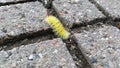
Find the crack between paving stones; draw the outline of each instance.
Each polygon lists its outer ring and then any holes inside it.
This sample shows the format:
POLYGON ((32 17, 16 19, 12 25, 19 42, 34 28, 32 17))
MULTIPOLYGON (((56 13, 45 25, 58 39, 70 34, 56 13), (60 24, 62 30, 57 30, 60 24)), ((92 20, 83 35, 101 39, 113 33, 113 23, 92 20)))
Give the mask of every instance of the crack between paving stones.
MULTIPOLYGON (((78 68, 93 68, 93 66, 86 56, 84 54, 80 48, 79 48, 77 43, 75 39, 74 39, 72 35, 71 35, 69 39, 67 40, 63 40, 64 43, 66 43, 66 46, 73 59, 75 63, 78 68)), ((63 26, 71 32, 73 31, 67 27, 68 26, 64 24, 62 19, 60 18, 58 13, 57 12, 53 6, 52 11, 54 11, 53 14, 54 15, 62 22, 63 26)))
POLYGON ((0 6, 5 6, 9 5, 20 4, 30 2, 34 2, 38 0, 24 0, 22 1, 11 2, 1 3, 0 2, 0 6))
POLYGON ((112 20, 112 18, 110 14, 108 13, 110 12, 108 12, 100 5, 94 0, 89 0, 89 2, 90 2, 94 5, 96 5, 94 6, 98 8, 97 9, 103 13, 109 20, 112 20))
MULTIPOLYGON (((66 46, 72 57, 75 63, 78 68, 93 68, 93 65, 92 64, 87 58, 82 51, 78 46, 77 42, 76 41, 73 37, 72 34, 68 40, 63 40, 64 43, 66 43, 66 46), (75 48, 72 48, 73 47, 75 48)), ((56 16, 62 23, 65 28, 68 29, 70 28, 66 28, 68 27, 63 23, 63 21, 59 16, 59 15, 56 10, 54 6, 51 6, 52 8, 48 10, 53 12, 49 12, 52 13, 50 14, 56 16)), ((71 28, 69 31, 71 32, 71 28)))
POLYGON ((90 2, 97 7, 97 9, 103 13, 107 18, 111 20, 112 18, 110 16, 109 12, 108 12, 100 5, 94 0, 89 0, 89 2, 90 2))
MULTIPOLYGON (((40 41, 39 42, 44 40, 48 40, 51 39, 56 38, 56 36, 53 32, 52 29, 47 29, 49 30, 44 30, 31 33, 27 33, 19 35, 14 37, 10 37, 7 39, 3 40, 3 43, 1 45, 2 49, 1 47, 2 51, 3 49, 6 50, 13 49, 11 48, 22 46, 20 45, 25 45, 34 43, 38 41, 40 39, 40 41), (44 39, 41 39, 42 38, 44 37, 44 39), (30 42, 33 41, 35 42, 30 42), (12 45, 14 46, 11 46, 12 45)), ((69 38, 73 41, 71 42, 66 42, 63 40, 66 44, 68 49, 71 54, 71 55, 75 55, 76 57, 77 58, 73 58, 76 62, 77 60, 76 66, 77 64, 78 68, 80 67, 85 68, 86 64, 88 67, 88 68, 92 68, 91 67, 86 59, 82 54, 82 53, 79 49, 76 43, 73 42, 76 42, 72 40, 74 39, 69 38), (75 46, 76 48, 72 50, 69 49, 70 46, 75 46), (82 65, 83 65, 85 66, 81 66, 80 62, 79 64, 80 59, 84 59, 82 61, 82 65), (81 57, 83 58, 80 58, 81 57)), ((53 13, 51 14, 55 15, 60 19, 57 13, 56 14, 56 9, 55 11, 53 7, 52 11, 53 9, 53 13)), ((17 3, 12 3, 6 4, 4 5, 8 5, 20 3, 21 2, 15 2, 17 3)), ((21 3, 23 3, 22 1, 21 3)), ((51 11, 50 9, 49 11, 51 11)), ((67 41, 69 41, 68 39, 67 41)))
POLYGON ((20 45, 25 45, 37 42, 38 40, 38 42, 50 39, 56 38, 56 37, 53 32, 51 28, 50 28, 46 30, 41 30, 36 32, 32 32, 21 34, 17 36, 11 37, 13 36, 6 38, 8 39, 4 39, 2 40, 1 38, 0 42, 1 40, 4 42, 0 43, 0 47, 1 47, 5 50, 9 50, 9 48, 13 47, 11 48, 18 47, 20 45), (14 44, 20 44, 18 45, 10 46, 14 44))
MULTIPOLYGON (((79 47, 78 46, 78 45, 74 37, 72 35, 69 40, 63 40, 66 44, 66 46, 72 56, 74 61, 75 61, 75 65, 76 64, 78 68, 94 68, 92 63, 88 57, 86 57, 86 56, 82 51, 83 49, 79 47), (71 50, 71 49, 73 46, 74 48, 71 50), (80 61, 82 62, 79 62, 80 61), (82 65, 84 66, 81 66, 82 65)), ((73 24, 72 29, 71 27, 69 31, 72 33, 77 33, 73 31, 75 30, 73 29, 80 28, 82 27, 80 26, 84 27, 87 27, 89 25, 94 25, 95 24, 100 25, 101 23, 98 22, 102 22, 102 24, 105 24, 111 25, 112 24, 111 21, 108 21, 112 19, 107 15, 110 15, 106 12, 105 11, 101 6, 101 11, 102 11, 104 12, 101 12, 107 16, 107 18, 98 18, 93 20, 89 22, 84 22, 81 24, 73 24)), ((52 11, 54 11, 53 14, 54 15, 60 20, 67 30, 68 29, 70 28, 66 27, 68 26, 64 24, 62 19, 60 18, 58 13, 57 12, 57 11, 53 5, 52 7, 52 11)), ((51 11, 50 9, 49 11, 51 11)))
MULTIPOLYGON (((3 49, 7 50, 11 49, 15 47, 17 47, 21 45, 24 45, 31 44, 37 42, 39 39, 40 41, 38 42, 45 40, 54 39, 52 38, 57 38, 57 36, 53 33, 52 29, 46 29, 48 30, 44 30, 32 33, 27 34, 23 34, 12 38, 11 39, 3 40, 5 41, 3 47, 3 49), (15 45, 11 47, 9 45, 15 45), (8 45, 9 46, 4 46, 4 45, 8 45), (16 44, 21 44, 19 45, 16 44), (34 42, 31 42, 32 41, 34 42)), ((89 60, 84 54, 84 52, 83 54, 81 47, 79 50, 78 44, 75 39, 74 36, 70 35, 72 36, 67 40, 64 40, 62 41, 66 43, 66 47, 67 47, 69 51, 72 56, 72 57, 76 64, 78 68, 82 67, 83 68, 93 68, 93 66, 89 60), (83 66, 80 65, 82 64, 83 66)), ((107 19, 109 18, 99 19, 101 18, 97 19, 96 19, 92 21, 88 24, 87 23, 81 24, 77 25, 79 24, 74 24, 72 28, 70 28, 70 32, 75 31, 73 30, 78 28, 80 29, 82 27, 87 27, 87 25, 94 25, 96 21, 97 22, 103 22, 104 25, 106 22, 112 22, 107 19)), ((62 21, 59 16, 54 7, 53 6, 52 10, 48 10, 51 11, 53 11, 53 13, 51 14, 55 15, 62 21)), ((65 26, 64 24, 65 28, 69 29, 65 26)))
MULTIPOLYGON (((66 44, 66 46, 72 56, 74 61, 75 61, 75 65, 76 64, 78 68, 94 68, 93 65, 88 58, 88 56, 87 58, 83 52, 82 53, 82 48, 79 48, 77 43, 75 39, 75 37, 74 39, 72 35, 69 40, 63 40, 66 44), (75 47, 72 49, 70 48, 75 47)), ((108 17, 106 18, 98 18, 93 20, 89 22, 83 22, 83 24, 73 24, 72 28, 70 28, 70 33, 71 32, 74 30, 72 29, 76 29, 76 27, 79 28, 82 26, 83 27, 87 27, 87 25, 94 25, 95 24, 100 25, 101 23, 98 22, 102 22, 102 24, 108 24, 111 25, 112 24, 111 21, 108 21, 112 19, 110 18, 108 13, 106 12, 105 11, 101 6, 99 10, 101 10, 103 14, 104 14, 108 17)), ((60 18, 58 13, 57 12, 57 11, 53 5, 51 10, 48 11, 53 11, 53 15, 55 15, 62 23, 65 27, 65 28, 69 29, 67 26, 67 25, 64 24, 62 19, 60 18)), ((73 32, 73 34, 74 33, 76 32, 73 32)))
MULTIPOLYGON (((108 11, 107 11, 100 5, 94 0, 89 0, 89 2, 90 2, 96 6, 98 10, 102 12, 107 18, 108 19, 107 22, 109 21, 110 23, 110 25, 114 26, 120 29, 120 18, 113 18, 112 19, 111 14, 110 15, 108 11)), ((109 23, 108 22, 108 24, 109 24, 109 23)))
POLYGON ((71 55, 75 63, 78 68, 94 68, 89 59, 88 60, 88 56, 87 58, 84 53, 83 53, 81 48, 77 46, 79 45, 78 44, 75 39, 75 38, 72 37, 67 40, 63 40, 66 44, 66 46, 69 51, 69 52, 71 55))

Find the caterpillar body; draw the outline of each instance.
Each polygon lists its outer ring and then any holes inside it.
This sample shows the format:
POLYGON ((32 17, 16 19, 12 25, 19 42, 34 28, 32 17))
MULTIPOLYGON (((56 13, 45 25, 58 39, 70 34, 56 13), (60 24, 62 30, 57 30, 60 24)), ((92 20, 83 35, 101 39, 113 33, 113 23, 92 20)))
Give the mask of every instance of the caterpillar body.
POLYGON ((45 20, 50 26, 51 24, 51 26, 58 36, 59 36, 64 39, 68 39, 70 34, 66 29, 65 31, 65 29, 61 23, 60 20, 55 17, 55 16, 50 15, 46 17, 45 20))

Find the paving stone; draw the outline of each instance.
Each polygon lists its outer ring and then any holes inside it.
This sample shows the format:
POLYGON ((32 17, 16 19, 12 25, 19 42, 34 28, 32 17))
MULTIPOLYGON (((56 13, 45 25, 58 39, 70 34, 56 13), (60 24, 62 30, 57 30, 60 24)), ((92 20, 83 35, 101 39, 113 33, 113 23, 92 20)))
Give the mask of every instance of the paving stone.
POLYGON ((117 28, 112 26, 106 25, 101 26, 103 27, 94 28, 96 29, 91 29, 87 31, 84 31, 80 33, 75 33, 74 35, 79 45, 79 48, 80 46, 83 50, 83 51, 88 57, 93 64, 95 68, 120 68, 120 30, 117 28))
POLYGON ((104 8, 110 15, 108 16, 111 16, 114 20, 116 18, 120 18, 120 6, 119 8, 120 4, 119 0, 95 0, 98 4, 104 8))
POLYGON ((36 1, 37 2, 32 2, 21 4, 12 5, 8 6, 4 6, 0 7, 0 39, 4 40, 3 39, 3 38, 6 39, 16 36, 18 36, 22 34, 26 34, 35 32, 48 29, 49 27, 47 23, 43 22, 44 17, 45 19, 46 14, 46 10, 41 3, 36 1))
POLYGON ((59 38, 56 39, 50 40, 39 42, 37 42, 33 44, 23 45, 19 47, 14 48, 10 50, 4 51, 5 50, 0 51, 0 68, 77 68, 70 54, 65 45, 67 44, 63 43, 61 39, 59 38))
POLYGON ((27 1, 25 0, 0 0, 0 4, 1 3, 13 2, 23 1, 27 1))
POLYGON ((62 20, 63 18, 64 23, 66 21, 65 25, 66 24, 69 25, 70 28, 73 24, 77 24, 85 22, 89 22, 96 19, 100 18, 104 18, 105 16, 92 4, 87 0, 54 0, 53 5, 57 11, 57 12, 59 15, 62 20))

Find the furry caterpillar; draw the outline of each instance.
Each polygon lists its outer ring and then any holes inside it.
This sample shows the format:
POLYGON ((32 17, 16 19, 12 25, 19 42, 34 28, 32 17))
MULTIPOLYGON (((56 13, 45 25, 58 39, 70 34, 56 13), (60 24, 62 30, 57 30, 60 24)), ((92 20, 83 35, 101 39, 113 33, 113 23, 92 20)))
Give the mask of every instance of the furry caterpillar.
POLYGON ((57 35, 64 39, 68 39, 70 34, 69 32, 65 30, 65 29, 59 20, 59 18, 58 20, 55 16, 49 15, 51 16, 47 16, 45 19, 45 20, 48 24, 52 26, 53 30, 55 31, 57 35))

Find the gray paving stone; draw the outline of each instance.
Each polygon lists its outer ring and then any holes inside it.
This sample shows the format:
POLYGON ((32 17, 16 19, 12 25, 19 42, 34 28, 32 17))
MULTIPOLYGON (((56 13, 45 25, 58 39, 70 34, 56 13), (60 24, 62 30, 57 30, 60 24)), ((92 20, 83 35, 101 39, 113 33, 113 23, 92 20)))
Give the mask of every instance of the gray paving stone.
POLYGON ((23 1, 27 1, 25 0, 0 0, 0 4, 1 3, 13 2, 23 1))
POLYGON ((50 40, 39 42, 35 42, 37 43, 27 45, 23 45, 19 47, 17 47, 7 51, 0 51, 0 67, 3 68, 77 68, 70 54, 65 45, 67 44, 63 43, 61 39, 59 38, 56 39, 50 40))
POLYGON ((120 4, 120 1, 118 0, 95 0, 98 4, 104 8, 110 15, 108 16, 111 16, 114 20, 116 18, 120 18, 120 6, 119 8, 120 4))
POLYGON ((44 17, 45 19, 46 14, 46 10, 41 3, 37 2, 28 2, 30 3, 19 4, 7 6, 4 6, 0 7, 0 39, 4 40, 3 39, 3 38, 6 39, 10 38, 11 37, 17 36, 21 34, 25 34, 39 31, 48 29, 49 27, 47 23, 43 22, 44 17))
POLYGON ((53 4, 57 11, 60 16, 61 20, 62 18, 64 22, 67 21, 67 22, 66 25, 67 23, 70 27, 74 24, 77 24, 85 22, 89 22, 95 19, 102 18, 106 17, 92 4, 87 0, 54 0, 53 4))
POLYGON ((94 28, 96 29, 91 29, 87 31, 83 31, 82 33, 78 33, 74 34, 75 37, 79 45, 79 47, 81 47, 82 48, 84 53, 88 56, 90 60, 93 64, 95 67, 96 68, 120 68, 120 30, 117 28, 112 26, 104 25, 102 27, 94 28))

